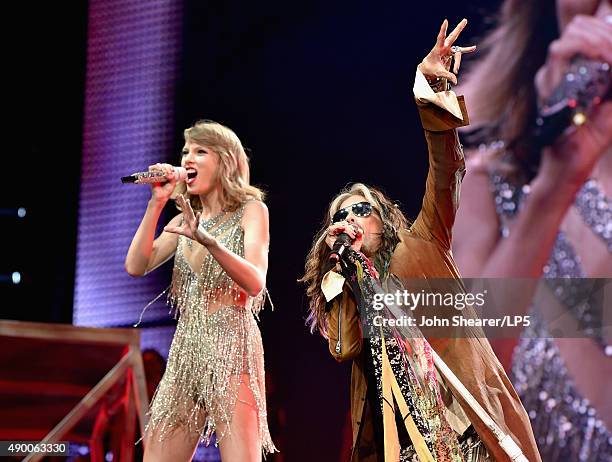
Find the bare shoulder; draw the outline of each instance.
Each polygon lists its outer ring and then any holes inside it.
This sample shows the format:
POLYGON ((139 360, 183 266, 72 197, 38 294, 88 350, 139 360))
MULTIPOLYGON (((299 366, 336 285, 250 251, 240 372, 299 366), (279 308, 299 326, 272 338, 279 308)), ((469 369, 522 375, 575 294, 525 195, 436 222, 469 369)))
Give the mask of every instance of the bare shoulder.
POLYGON ((270 239, 269 222, 268 208, 262 201, 252 200, 246 203, 242 217, 241 226, 244 231, 245 237, 245 253, 250 248, 260 249, 259 251, 267 251, 270 239))
POLYGON ((248 222, 253 220, 258 221, 263 220, 267 221, 269 216, 268 208, 264 202, 256 200, 252 200, 247 202, 244 209, 243 218, 243 222, 248 222))
POLYGON ((245 206, 241 222, 242 227, 248 235, 255 233, 261 237, 269 234, 269 215, 267 206, 264 202, 256 200, 248 201, 245 206))

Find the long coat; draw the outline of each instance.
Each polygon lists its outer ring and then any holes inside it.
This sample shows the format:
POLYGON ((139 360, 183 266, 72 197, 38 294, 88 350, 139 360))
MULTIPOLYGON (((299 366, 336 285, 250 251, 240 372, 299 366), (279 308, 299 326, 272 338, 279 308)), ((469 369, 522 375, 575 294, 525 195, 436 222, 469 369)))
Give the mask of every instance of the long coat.
MULTIPOLYGON (((417 98, 417 103, 428 146, 429 158, 429 169, 421 211, 409 229, 399 231, 400 241, 392 257, 390 271, 403 281, 443 278, 448 282, 450 290, 457 293, 465 291, 451 252, 451 232, 458 204, 460 184, 465 172, 464 155, 455 129, 468 123, 468 117, 463 97, 455 97, 452 92, 445 92, 446 101, 454 98, 455 115, 448 111, 444 102, 433 97, 428 100, 417 98)), ((426 337, 433 348, 504 432, 511 435, 530 462, 541 461, 528 417, 516 392, 486 338, 465 332, 443 338, 426 337)), ((351 461, 378 461, 383 459, 375 444, 372 406, 379 405, 367 399, 368 383, 364 367, 365 351, 363 343, 359 314, 352 295, 346 284, 343 293, 334 299, 328 315, 328 335, 330 353, 339 361, 353 360, 350 397, 353 440, 351 461), (339 335, 341 340, 338 352, 339 335)), ((510 461, 492 433, 458 395, 455 391, 453 394, 491 454, 498 461, 510 461)), ((417 84, 425 80, 417 74, 417 84)), ((418 96, 416 83, 414 92, 418 96)))

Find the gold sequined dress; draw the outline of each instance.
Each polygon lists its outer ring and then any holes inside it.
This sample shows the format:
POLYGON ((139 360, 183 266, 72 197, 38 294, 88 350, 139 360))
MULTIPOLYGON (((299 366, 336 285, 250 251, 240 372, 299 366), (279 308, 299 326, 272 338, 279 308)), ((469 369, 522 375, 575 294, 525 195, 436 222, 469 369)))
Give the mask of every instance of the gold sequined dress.
MULTIPOLYGON (((259 435, 264 453, 275 451, 267 426, 263 348, 260 332, 255 318, 265 302, 265 290, 256 297, 247 296, 226 273, 215 259, 199 244, 184 236, 179 236, 169 297, 169 301, 176 309, 179 319, 170 350, 166 371, 152 400, 147 432, 155 431, 161 440, 179 426, 200 434, 200 439, 208 445, 214 432, 218 442, 231 431, 231 423, 241 383, 247 380, 257 409, 259 435), (195 256, 200 256, 201 265, 196 269, 191 267, 187 257, 193 262, 195 256)), ((238 255, 244 256, 244 232, 240 224, 246 203, 233 212, 223 212, 200 224, 224 246, 238 255)))

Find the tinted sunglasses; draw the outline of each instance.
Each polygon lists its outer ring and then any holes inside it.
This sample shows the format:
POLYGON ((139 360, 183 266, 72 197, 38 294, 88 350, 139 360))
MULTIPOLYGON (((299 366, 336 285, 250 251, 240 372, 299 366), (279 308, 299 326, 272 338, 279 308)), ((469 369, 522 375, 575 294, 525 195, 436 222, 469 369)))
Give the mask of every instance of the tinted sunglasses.
POLYGON ((367 217, 371 215, 373 210, 372 205, 368 202, 359 202, 338 210, 332 217, 332 223, 335 223, 346 220, 350 212, 359 217, 367 217))

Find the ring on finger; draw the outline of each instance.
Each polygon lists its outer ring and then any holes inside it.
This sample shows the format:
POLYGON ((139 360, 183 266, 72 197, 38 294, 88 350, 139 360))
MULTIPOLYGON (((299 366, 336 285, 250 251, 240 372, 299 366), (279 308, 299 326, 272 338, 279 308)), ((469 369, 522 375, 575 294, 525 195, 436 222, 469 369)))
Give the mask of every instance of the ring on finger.
POLYGON ((451 52, 454 54, 459 53, 461 52, 461 48, 458 46, 451 46, 451 52))

